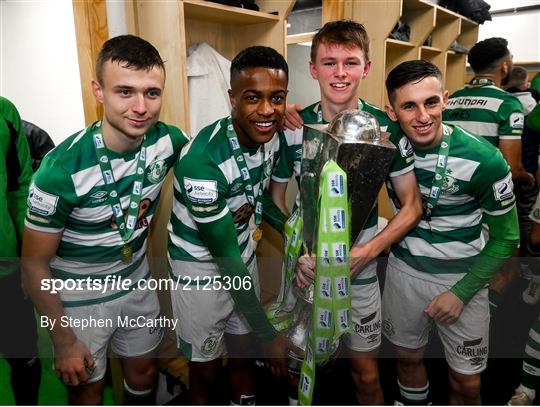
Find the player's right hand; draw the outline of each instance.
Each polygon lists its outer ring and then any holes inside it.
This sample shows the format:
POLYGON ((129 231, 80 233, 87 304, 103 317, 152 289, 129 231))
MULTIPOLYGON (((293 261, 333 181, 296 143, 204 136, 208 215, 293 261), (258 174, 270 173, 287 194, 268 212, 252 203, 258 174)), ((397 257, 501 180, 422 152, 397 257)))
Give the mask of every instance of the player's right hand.
POLYGON ((315 278, 315 274, 316 260, 315 255, 309 255, 305 254, 300 256, 297 263, 296 272, 296 282, 298 287, 301 288, 308 286, 313 283, 315 278))
POLYGON ((267 367, 269 367, 273 375, 278 376, 286 376, 288 373, 288 367, 287 362, 289 350, 298 355, 303 355, 303 351, 294 345, 290 339, 280 332, 274 339, 268 342, 263 342, 262 347, 265 357, 265 363, 267 367))
POLYGON ((290 130, 294 130, 302 128, 304 123, 299 113, 302 109, 302 106, 298 104, 287 104, 286 107, 285 115, 284 128, 290 130))
POLYGON ((74 342, 66 345, 55 345, 55 363, 54 361, 56 375, 67 385, 78 385, 85 382, 89 379, 94 368, 94 359, 86 345, 81 341, 77 339, 74 342))

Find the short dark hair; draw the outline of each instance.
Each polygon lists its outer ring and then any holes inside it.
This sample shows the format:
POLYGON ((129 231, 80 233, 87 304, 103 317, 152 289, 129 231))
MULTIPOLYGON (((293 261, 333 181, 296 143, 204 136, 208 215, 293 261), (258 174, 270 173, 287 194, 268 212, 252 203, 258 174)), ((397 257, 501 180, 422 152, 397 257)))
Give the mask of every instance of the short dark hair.
POLYGON ((116 62, 122 62, 124 68, 133 68, 136 70, 149 70, 155 67, 159 67, 165 72, 164 62, 155 47, 147 41, 139 37, 132 35, 122 35, 107 40, 103 45, 98 55, 96 63, 96 77, 99 83, 103 86, 103 66, 107 61, 116 62))
POLYGON ((366 30, 364 26, 356 21, 348 20, 338 20, 336 21, 328 22, 316 33, 312 40, 311 51, 310 56, 311 62, 315 62, 319 45, 324 44, 329 45, 329 44, 349 46, 349 47, 356 46, 360 48, 364 53, 366 63, 369 59, 369 45, 370 41, 366 30))
POLYGON ((232 61, 230 69, 230 77, 231 83, 236 76, 242 71, 247 69, 260 67, 265 68, 283 70, 288 78, 288 66, 283 56, 274 49, 266 46, 251 46, 239 52, 232 61))
POLYGON ((468 61, 471 67, 475 73, 485 73, 493 71, 497 66, 501 59, 507 56, 510 52, 508 48, 508 42, 506 39, 498 37, 492 37, 479 42, 474 45, 469 52, 468 61))
POLYGON ((435 77, 442 82, 442 75, 437 66, 430 62, 425 60, 413 60, 411 61, 407 61, 400 64, 390 71, 386 80, 386 87, 389 100, 392 103, 394 91, 411 82, 419 82, 427 77, 435 77))
POLYGON ((514 66, 509 76, 508 81, 506 88, 512 87, 513 86, 517 86, 517 87, 525 85, 528 81, 528 71, 524 68, 520 66, 514 66))

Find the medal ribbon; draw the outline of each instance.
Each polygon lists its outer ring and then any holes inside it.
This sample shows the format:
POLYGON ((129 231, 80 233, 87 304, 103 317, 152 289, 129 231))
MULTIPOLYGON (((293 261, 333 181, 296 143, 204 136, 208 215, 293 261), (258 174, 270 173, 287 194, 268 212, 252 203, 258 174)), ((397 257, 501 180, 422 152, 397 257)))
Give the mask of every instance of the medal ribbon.
POLYGON ((255 223, 257 226, 261 224, 262 220, 262 204, 263 186, 265 174, 265 153, 264 144, 261 145, 261 173, 257 197, 255 197, 253 185, 251 181, 251 177, 245 161, 243 153, 232 123, 232 119, 230 117, 227 121, 227 130, 226 132, 230 147, 242 179, 245 194, 249 204, 254 208, 255 218, 255 223))
POLYGON ((335 350, 334 345, 343 334, 350 331, 351 321, 351 292, 349 259, 350 223, 346 173, 339 167, 335 161, 331 160, 325 164, 321 173, 319 192, 319 200, 320 204, 317 243, 317 256, 311 324, 305 356, 301 369, 298 392, 300 405, 311 405, 315 380, 315 367, 317 362, 328 360, 335 350))
POLYGON ((495 84, 491 79, 485 78, 473 78, 470 83, 470 85, 477 86, 484 86, 495 85, 495 84))
POLYGON ((442 124, 443 128, 443 134, 441 143, 439 147, 437 161, 435 170, 435 174, 432 180, 429 196, 427 198, 427 202, 425 210, 425 220, 429 222, 431 218, 431 213, 436 206, 440 196, 444 182, 444 178, 446 170, 451 141, 450 130, 446 125, 442 124))
MULTIPOLYGON (((320 101, 316 107, 317 120, 317 124, 324 124, 325 122, 323 118, 323 115, 321 103, 320 101)), ((357 105, 357 109, 359 110, 363 110, 363 104, 362 100, 358 99, 357 105)))
POLYGON ((127 243, 134 233, 139 211, 139 206, 142 194, 144 174, 146 167, 146 153, 148 142, 146 135, 144 136, 142 145, 138 154, 136 174, 131 193, 127 214, 127 219, 124 218, 116 183, 101 130, 101 124, 93 125, 93 137, 94 145, 100 168, 105 186, 108 192, 108 203, 110 204, 118 226, 118 230, 124 242, 127 243))

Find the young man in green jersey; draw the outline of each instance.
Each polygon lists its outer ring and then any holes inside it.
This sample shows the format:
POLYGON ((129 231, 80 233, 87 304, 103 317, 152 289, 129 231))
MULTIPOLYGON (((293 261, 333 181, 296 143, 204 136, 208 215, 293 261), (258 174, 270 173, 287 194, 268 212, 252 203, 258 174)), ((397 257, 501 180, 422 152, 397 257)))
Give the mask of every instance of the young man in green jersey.
POLYGON ((480 404, 480 372, 486 368, 488 352, 489 314, 486 284, 505 259, 509 258, 519 242, 519 235, 510 169, 499 150, 481 138, 462 129, 442 123, 443 111, 447 105, 448 91, 443 91, 441 73, 435 65, 426 61, 409 61, 399 65, 390 72, 386 84, 390 103, 386 108, 389 118, 398 122, 414 148, 416 175, 425 204, 423 219, 404 239, 393 247, 387 270, 383 298, 383 330, 385 335, 395 346, 398 358, 398 383, 404 404, 427 404, 429 386, 422 359, 431 325, 437 325, 450 369, 449 376, 451 389, 450 404, 480 404), (485 242, 482 233, 483 221, 489 226, 489 239, 485 242))
POLYGON ((158 322, 160 311, 156 293, 143 287, 150 274, 146 254, 148 227, 157 205, 164 177, 188 139, 181 130, 158 121, 165 83, 165 66, 157 50, 149 43, 139 37, 124 35, 106 41, 99 53, 96 65, 96 79, 92 83, 94 96, 103 106, 103 119, 68 138, 47 155, 36 174, 30 187, 22 254, 24 287, 41 315, 41 326, 48 328, 53 342, 56 374, 68 387, 69 401, 73 404, 101 404, 109 343, 116 356, 121 357, 124 376, 124 399, 127 404, 153 404, 156 369, 154 351, 162 340, 163 332, 158 322), (126 323, 126 319, 145 322, 140 324, 126 323))
POLYGON ((182 281, 182 288, 171 292, 174 315, 179 319, 179 325, 177 330, 180 347, 190 361, 190 382, 191 400, 193 404, 208 404, 215 400, 224 343, 227 347, 228 372, 232 390, 232 403, 246 405, 255 403, 253 335, 259 340, 273 372, 282 376, 287 372, 285 355, 292 345, 286 337, 277 333, 266 317, 258 299, 259 287, 255 249, 261 233, 260 223, 269 210, 266 202, 272 200, 263 192, 269 182, 273 166, 280 156, 283 145, 283 136, 279 131, 283 124, 288 82, 288 67, 283 57, 272 48, 256 46, 241 51, 232 61, 230 99, 232 107, 231 116, 222 119, 205 128, 186 146, 174 167, 175 183, 173 209, 169 225, 169 260, 173 277, 182 281))
MULTIPOLYGON (((359 23, 347 19, 326 23, 313 38, 309 66, 311 76, 318 81, 321 97, 320 101, 302 110, 298 119, 292 121, 310 124, 330 122, 336 114, 349 109, 358 109, 372 114, 378 120, 382 131, 390 132, 390 139, 397 147, 389 175, 389 184, 399 198, 402 210, 379 234, 377 225, 378 217, 377 204, 373 209, 361 232, 360 244, 351 248, 352 312, 354 332, 346 335, 345 340, 348 349, 356 398, 360 404, 384 404, 383 396, 380 384, 376 359, 381 337, 380 291, 376 273, 376 264, 373 260, 386 248, 399 239, 419 221, 421 214, 420 199, 413 170, 412 148, 396 124, 388 119, 383 111, 358 97, 361 82, 368 75, 371 65, 369 57, 369 39, 365 28, 359 23)), ((289 180, 293 175, 298 179, 300 175, 300 165, 302 153, 302 129, 286 132, 289 159, 281 161, 273 174, 271 190, 276 203, 286 213, 285 194, 289 180)), ((314 263, 307 255, 299 259, 300 270, 296 277, 299 285, 311 284, 303 275, 314 276, 314 263)))

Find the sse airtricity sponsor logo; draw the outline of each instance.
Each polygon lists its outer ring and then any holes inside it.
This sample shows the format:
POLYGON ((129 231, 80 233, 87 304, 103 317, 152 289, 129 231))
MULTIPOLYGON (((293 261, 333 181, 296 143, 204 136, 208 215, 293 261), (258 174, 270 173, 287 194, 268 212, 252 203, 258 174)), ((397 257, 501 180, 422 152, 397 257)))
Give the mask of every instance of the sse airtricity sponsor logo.
POLYGON ((335 232, 344 230, 346 226, 346 215, 344 210, 339 208, 330 208, 331 227, 331 231, 335 232))
POLYGON ((347 253, 347 248, 345 243, 343 242, 332 243, 332 252, 333 256, 334 264, 338 264, 338 265, 343 263, 346 261, 347 253))
POLYGON ((328 329, 331 325, 331 311, 327 309, 321 308, 318 310, 317 321, 317 326, 320 328, 328 329))
POLYGON ((335 283, 336 291, 338 299, 344 298, 348 296, 349 292, 349 287, 348 278, 346 277, 336 277, 335 279, 335 283))
POLYGON ((321 259, 321 263, 324 267, 325 266, 330 264, 330 254, 329 247, 328 243, 321 243, 321 255, 320 253, 321 259))
POLYGON ((343 197, 345 192, 344 177, 341 173, 330 173, 328 180, 328 195, 331 197, 343 197))
POLYGON ((511 173, 508 173, 504 178, 494 183, 493 186, 494 196, 497 201, 502 201, 513 197, 513 183, 511 173))
POLYGON ((201 204, 210 204, 216 201, 218 196, 217 185, 217 181, 209 180, 201 180, 193 179, 185 177, 183 181, 184 183, 184 188, 186 192, 188 199, 193 202, 201 204))
POLYGON ((326 277, 320 277, 320 282, 319 297, 325 299, 329 299, 331 295, 331 282, 330 278, 326 277))
POLYGON ((29 211, 45 216, 53 215, 56 211, 59 198, 58 196, 41 191, 33 182, 29 189, 29 193, 27 203, 29 211))

